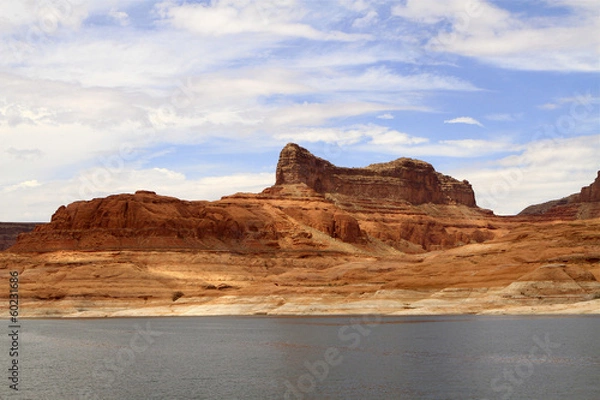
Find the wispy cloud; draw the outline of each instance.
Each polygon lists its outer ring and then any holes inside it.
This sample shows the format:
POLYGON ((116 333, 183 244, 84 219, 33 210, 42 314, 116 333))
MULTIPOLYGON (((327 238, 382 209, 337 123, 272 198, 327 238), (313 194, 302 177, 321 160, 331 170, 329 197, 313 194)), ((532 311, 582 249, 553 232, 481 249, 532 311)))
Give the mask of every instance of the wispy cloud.
POLYGON ((600 29, 600 20, 596 17, 600 11, 600 3, 592 1, 547 1, 549 7, 569 7, 570 15, 561 17, 549 16, 528 17, 526 13, 511 12, 489 1, 466 2, 459 0, 449 0, 442 3, 435 0, 407 0, 404 4, 393 6, 392 11, 396 16, 425 25, 432 25, 444 22, 448 29, 440 31, 428 40, 428 46, 433 51, 446 52, 474 58, 505 68, 539 71, 582 71, 591 72, 600 70, 597 33, 600 29))
POLYGON ((125 26, 129 25, 130 21, 129 16, 126 12, 120 11, 118 11, 114 9, 113 9, 109 12, 109 16, 119 23, 121 26, 125 26))
POLYGON ((36 180, 30 180, 28 181, 20 182, 20 183, 13 185, 4 187, 3 189, 4 193, 11 192, 21 189, 25 189, 34 188, 42 185, 36 180))
POLYGON ((302 8, 294 7, 294 2, 240 2, 216 1, 210 7, 203 4, 189 4, 177 5, 171 2, 163 2, 157 6, 158 13, 165 21, 177 28, 184 29, 197 34, 207 36, 213 36, 234 35, 248 33, 262 33, 280 36, 296 37, 317 40, 351 41, 372 39, 370 35, 358 34, 351 34, 335 30, 326 32, 318 30, 312 26, 300 21, 305 12, 302 8))
MULTIPOLYGON (((89 0, 66 2, 4 2, 0 31, 0 188, 12 188, 0 201, 6 219, 29 219, 41 213, 31 209, 44 202, 43 216, 52 214, 52 201, 69 202, 81 176, 106 169, 126 163, 96 195, 145 187, 176 196, 215 198, 230 191, 230 187, 215 185, 213 192, 198 189, 202 178, 221 179, 198 168, 198 157, 180 149, 211 148, 210 158, 244 156, 255 171, 272 171, 274 162, 263 157, 266 150, 276 159, 277 148, 288 139, 315 146, 326 144, 344 147, 343 152, 359 152, 367 165, 376 155, 453 158, 491 158, 518 153, 536 127, 568 122, 538 108, 558 110, 579 117, 569 135, 597 133, 598 91, 595 76, 588 73, 597 71, 598 2, 551 0, 517 6, 509 2, 406 0, 340 0, 323 3, 306 0, 274 1, 221 0, 194 2, 179 0, 125 0, 118 2, 89 0), (479 115, 481 121, 511 122, 507 124, 486 123, 485 137, 465 139, 463 129, 439 129, 439 115, 479 115), (558 86, 555 75, 523 73, 519 70, 565 71, 558 86), (511 70, 510 79, 498 83, 498 68, 511 70), (148 157, 147 153, 164 154, 166 149, 176 149, 172 156, 148 157), (511 132, 496 132, 495 126, 510 126, 511 132), (192 180, 182 171, 200 170, 192 180), (122 156, 122 148, 129 148, 136 156, 122 156), (532 95, 514 99, 523 89, 532 95), (583 88, 582 96, 571 91, 573 87, 583 88), (504 134, 515 141, 501 140, 504 134)), ((476 118, 464 116, 444 122, 484 126, 476 118)), ((258 185, 268 181, 261 176, 248 178, 258 185)), ((223 171, 226 180, 236 175, 236 170, 223 171)))
POLYGON ((516 214, 527 206, 561 198, 577 192, 584 186, 589 185, 594 179, 599 168, 597 155, 600 151, 600 134, 590 136, 536 141, 514 148, 515 153, 495 160, 480 164, 478 168, 458 169, 449 172, 458 176, 466 175, 473 186, 477 196, 477 201, 480 206, 493 209, 499 214, 516 214))
POLYGON ((539 109, 546 110, 554 110, 562 107, 565 105, 572 105, 579 106, 587 108, 591 108, 595 104, 600 104, 600 97, 595 97, 589 92, 585 94, 578 94, 574 96, 564 97, 558 98, 551 102, 546 103, 538 106, 539 109))
POLYGON ((414 145, 428 142, 428 138, 414 136, 382 126, 373 124, 367 125, 360 125, 348 127, 328 128, 320 128, 300 129, 295 132, 288 132, 274 135, 279 140, 306 142, 320 142, 331 143, 343 146, 354 145, 360 143, 368 144, 377 146, 400 145, 414 145))
POLYGON ((483 127, 483 124, 471 117, 458 117, 453 119, 448 120, 444 120, 445 125, 446 124, 461 124, 476 125, 482 127, 483 127))
POLYGON ((523 117, 523 113, 512 114, 510 113, 494 113, 496 114, 491 114, 485 115, 485 119, 492 121, 501 122, 512 122, 520 119, 523 117))

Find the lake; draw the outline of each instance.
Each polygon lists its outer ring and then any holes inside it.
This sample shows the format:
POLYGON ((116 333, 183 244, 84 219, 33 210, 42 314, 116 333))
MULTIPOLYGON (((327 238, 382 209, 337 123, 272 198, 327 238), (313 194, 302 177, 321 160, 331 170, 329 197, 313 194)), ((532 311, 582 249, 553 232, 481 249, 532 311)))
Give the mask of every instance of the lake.
MULTIPOLYGON (((21 325, 19 364, 19 391, 10 390, 5 377, 0 398, 41 399, 445 399, 600 399, 600 316, 555 317, 467 316, 381 317, 256 317, 127 318, 116 319, 44 320, 22 320, 21 325)), ((3 364, 10 368, 8 335, 3 335, 3 364)))

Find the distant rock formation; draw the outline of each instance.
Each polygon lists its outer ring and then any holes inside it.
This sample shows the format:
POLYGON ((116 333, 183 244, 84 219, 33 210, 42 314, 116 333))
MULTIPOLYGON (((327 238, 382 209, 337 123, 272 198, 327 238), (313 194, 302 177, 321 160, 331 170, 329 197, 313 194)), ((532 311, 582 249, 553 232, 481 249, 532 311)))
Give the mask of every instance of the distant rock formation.
POLYGON ((184 249, 227 251, 323 250, 343 252, 419 252, 484 241, 494 237, 494 228, 488 221, 491 213, 476 206, 471 184, 437 173, 429 163, 405 158, 364 168, 341 168, 315 156, 299 145, 289 144, 282 150, 277 168, 276 184, 258 194, 242 193, 225 197, 218 201, 185 201, 146 191, 75 202, 56 211, 49 224, 37 227, 33 232, 20 236, 11 251, 100 250, 139 249, 143 250, 184 249))
POLYGON ((15 244, 16 241, 19 234, 29 232, 33 230, 38 223, 0 223, 0 251, 8 248, 15 244))
POLYGON ((580 192, 571 195, 558 200, 554 200, 539 204, 529 206, 520 212, 518 216, 536 216, 553 219, 583 219, 600 217, 600 171, 598 171, 598 175, 593 183, 582 188, 580 192))
POLYGON ((476 206, 474 193, 470 184, 436 172, 430 164, 422 161, 406 158, 401 158, 390 162, 370 165, 364 168, 346 168, 338 167, 327 161, 315 156, 305 149, 295 144, 289 143, 281 152, 276 173, 276 185, 304 184, 321 194, 328 193, 339 194, 354 198, 358 198, 404 201, 415 205, 427 203, 442 204, 460 204, 472 207, 476 206))

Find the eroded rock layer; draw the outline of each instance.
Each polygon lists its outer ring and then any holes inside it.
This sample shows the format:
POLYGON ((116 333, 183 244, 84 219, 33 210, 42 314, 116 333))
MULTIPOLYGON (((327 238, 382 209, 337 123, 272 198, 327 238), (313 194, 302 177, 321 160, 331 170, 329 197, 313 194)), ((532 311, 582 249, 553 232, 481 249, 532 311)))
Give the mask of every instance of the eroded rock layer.
POLYGON ((470 184, 436 172, 430 164, 422 161, 406 158, 402 158, 386 163, 373 164, 363 168, 342 168, 315 156, 305 149, 295 144, 287 144, 281 152, 276 174, 276 185, 297 184, 305 184, 319 193, 331 193, 359 199, 377 199, 399 201, 405 201, 415 205, 427 203, 442 204, 460 204, 472 207, 476 206, 474 193, 470 184))

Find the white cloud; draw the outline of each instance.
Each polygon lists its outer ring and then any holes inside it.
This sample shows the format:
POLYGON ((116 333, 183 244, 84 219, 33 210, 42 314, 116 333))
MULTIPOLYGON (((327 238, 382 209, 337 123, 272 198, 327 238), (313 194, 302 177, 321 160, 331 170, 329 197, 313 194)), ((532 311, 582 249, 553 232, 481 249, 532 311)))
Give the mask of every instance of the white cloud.
POLYGON ((494 142, 486 140, 468 139, 463 139, 459 140, 443 140, 439 141, 439 143, 457 148, 479 151, 481 150, 492 151, 505 151, 512 147, 514 150, 514 145, 508 142, 494 142))
POLYGON ((513 215, 530 205, 558 199, 577 192, 583 187, 592 183, 600 166, 597 159, 600 152, 600 135, 581 137, 539 141, 520 146, 518 153, 494 161, 468 168, 458 169, 448 172, 454 176, 463 176, 471 182, 475 191, 478 205, 485 208, 490 208, 500 215, 513 215))
POLYGON ((220 1, 213 1, 210 6, 199 4, 190 4, 176 5, 171 2, 163 2, 157 6, 158 13, 172 26, 205 36, 213 36, 266 33, 279 36, 298 37, 315 40, 352 41, 370 39, 370 35, 349 34, 338 31, 324 32, 316 29, 309 25, 299 22, 304 15, 303 10, 292 2, 267 2, 262 4, 245 1, 238 2, 220 1))
POLYGON ((10 156, 8 157, 13 157, 18 160, 35 160, 43 157, 44 153, 40 149, 34 148, 26 148, 18 149, 13 147, 9 147, 4 151, 10 156))
POLYGON ((17 184, 5 187, 3 189, 4 192, 10 192, 15 191, 21 189, 25 189, 37 187, 41 185, 37 180, 29 180, 17 184))
POLYGON ((388 141, 384 140, 386 135, 382 134, 380 140, 373 140, 368 142, 357 144, 352 148, 359 151, 388 154, 392 155, 396 157, 400 154, 405 156, 419 158, 437 157, 474 159, 519 151, 520 146, 513 143, 508 140, 500 139, 496 141, 467 139, 457 140, 432 140, 429 138, 424 138, 409 136, 409 138, 414 138, 417 140, 404 140, 388 141))
POLYGON ((283 125, 286 126, 298 126, 317 125, 325 122, 330 119, 347 116, 353 116, 391 110, 405 110, 426 111, 422 108, 413 106, 394 106, 383 104, 368 103, 362 102, 360 103, 331 103, 327 104, 315 103, 308 103, 286 107, 282 107, 274 111, 267 119, 267 124, 275 127, 283 125))
POLYGON ((429 142, 429 139, 422 137, 416 137, 405 133, 399 132, 395 130, 381 130, 370 133, 371 139, 370 143, 374 145, 386 146, 411 145, 415 145, 429 142))
POLYGON ((556 109, 560 107, 558 104, 554 103, 544 103, 546 104, 539 105, 538 108, 544 110, 552 110, 556 109))
POLYGON ((591 109, 594 104, 600 104, 600 98, 592 96, 592 94, 588 92, 589 93, 583 94, 577 93, 576 95, 568 97, 555 98, 553 102, 546 103, 538 106, 539 109, 546 110, 554 110, 562 107, 565 105, 572 105, 573 108, 578 106, 583 107, 587 109, 591 109))
POLYGON ((362 17, 358 18, 353 21, 352 26, 356 28, 365 28, 377 23, 379 17, 378 13, 374 10, 372 10, 362 17))
POLYGON ((108 15, 116 21, 122 26, 128 26, 130 22, 129 15, 125 12, 112 9, 109 13, 108 15))
POLYGON ((452 0, 441 2, 434 0, 407 0, 405 4, 395 6, 392 11, 394 15, 416 22, 429 25, 437 24, 444 21, 450 24, 450 30, 440 32, 429 40, 428 46, 431 50, 452 53, 475 58, 504 68, 540 71, 582 71, 591 72, 600 70, 598 59, 600 52, 598 44, 597 34, 600 29, 600 21, 597 17, 600 10, 600 3, 592 1, 555 1, 551 4, 565 6, 571 9, 573 15, 565 17, 526 17, 517 13, 512 13, 495 5, 488 1, 465 2, 460 0, 452 0))
POLYGON ((401 75, 396 73, 385 67, 370 67, 360 74, 352 74, 336 72, 328 74, 326 70, 319 73, 318 77, 315 81, 314 86, 322 90, 341 91, 350 91, 389 92, 414 91, 441 90, 472 91, 478 90, 478 88, 468 82, 456 77, 439 75, 427 73, 407 75, 401 75))
POLYGON ((372 4, 372 2, 365 0, 339 0, 339 3, 343 6, 353 11, 358 12, 362 12, 368 10, 372 4))
POLYGON ((487 120, 499 122, 512 122, 521 119, 523 115, 522 113, 515 114, 505 113, 497 113, 493 114, 484 115, 487 120))
POLYGON ((453 119, 448 120, 444 120, 445 125, 446 124, 455 124, 459 123, 463 124, 476 125, 482 127, 483 127, 483 124, 471 117, 458 117, 453 119))
POLYGON ((389 120, 394 119, 394 117, 393 115, 389 113, 387 113, 377 116, 378 119, 382 119, 389 120))
POLYGON ((415 145, 428 142, 427 138, 413 136, 408 134, 391 129, 387 127, 373 124, 359 125, 349 127, 323 128, 300 128, 291 132, 276 134, 275 138, 282 141, 305 142, 323 142, 340 146, 350 146, 362 142, 368 145, 374 146, 415 145))
POLYGON ((391 128, 374 124, 364 124, 345 127, 313 128, 299 128, 274 135, 275 139, 283 143, 290 141, 300 143, 306 142, 311 143, 323 142, 341 147, 345 147, 347 152, 361 152, 382 153, 396 156, 400 154, 412 157, 438 157, 475 158, 504 153, 513 153, 522 150, 522 147, 506 139, 500 139, 496 141, 467 139, 455 140, 445 140, 433 141, 429 138, 417 136, 395 130, 391 128))
POLYGON ((133 193, 138 190, 149 190, 157 192, 157 194, 191 200, 216 200, 223 196, 241 192, 258 192, 275 183, 274 173, 245 173, 223 176, 188 179, 181 173, 162 168, 138 169, 124 168, 117 171, 105 169, 90 169, 70 179, 49 181, 42 184, 36 181, 28 181, 3 189, 2 207, 0 211, 0 221, 22 221, 47 222, 59 206, 68 204, 77 200, 88 200, 92 198, 121 193, 133 193))

